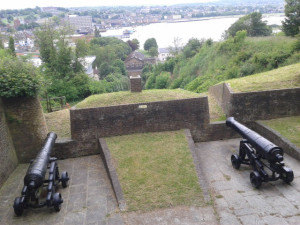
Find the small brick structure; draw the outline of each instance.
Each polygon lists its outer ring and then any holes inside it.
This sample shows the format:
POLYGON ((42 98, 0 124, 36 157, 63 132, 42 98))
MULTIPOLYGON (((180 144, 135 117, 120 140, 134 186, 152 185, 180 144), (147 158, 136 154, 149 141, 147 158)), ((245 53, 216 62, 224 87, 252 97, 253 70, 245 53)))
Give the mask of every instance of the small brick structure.
POLYGON ((135 76, 130 76, 130 86, 131 92, 142 92, 142 87, 141 76, 139 75, 135 76))

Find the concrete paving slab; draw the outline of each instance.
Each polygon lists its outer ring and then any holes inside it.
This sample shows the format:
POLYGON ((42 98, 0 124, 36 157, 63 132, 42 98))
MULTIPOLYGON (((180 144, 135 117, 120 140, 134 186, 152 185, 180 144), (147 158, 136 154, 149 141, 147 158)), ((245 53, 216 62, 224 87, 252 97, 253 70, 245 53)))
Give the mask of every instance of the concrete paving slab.
POLYGON ((239 147, 239 143, 240 139, 232 139, 228 140, 200 143, 196 143, 197 152, 197 156, 200 160, 202 169, 205 173, 215 200, 215 207, 220 219, 220 224, 242 224, 246 225, 251 224, 300 224, 299 220, 300 210, 299 204, 300 198, 300 163, 295 159, 287 155, 284 156, 286 165, 293 169, 295 177, 294 181, 289 185, 280 180, 270 183, 264 183, 260 189, 256 189, 252 188, 249 178, 251 170, 248 166, 241 166, 240 170, 233 169, 230 158, 232 154, 236 152, 239 147))
POLYGON ((15 198, 20 195, 23 185, 23 179, 29 164, 20 164, 0 190, 0 224, 12 224, 16 225, 29 224, 39 225, 54 224, 62 225, 102 224, 123 224, 123 220, 120 214, 112 191, 110 182, 108 178, 100 155, 84 157, 62 160, 58 161, 58 164, 60 172, 67 170, 70 176, 69 186, 64 189, 61 186, 58 190, 62 195, 64 201, 60 212, 56 212, 52 209, 45 208, 35 209, 26 209, 21 217, 15 216, 12 206, 15 198))

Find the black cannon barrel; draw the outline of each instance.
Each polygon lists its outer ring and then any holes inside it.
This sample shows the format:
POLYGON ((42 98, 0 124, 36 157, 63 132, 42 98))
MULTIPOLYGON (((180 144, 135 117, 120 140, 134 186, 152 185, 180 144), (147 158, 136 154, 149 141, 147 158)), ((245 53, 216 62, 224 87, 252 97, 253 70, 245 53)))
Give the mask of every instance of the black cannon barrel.
POLYGON ((34 160, 30 165, 24 178, 24 185, 29 187, 31 189, 37 188, 41 186, 43 183, 47 169, 48 164, 50 159, 50 155, 56 140, 57 136, 54 132, 53 132, 48 133, 48 134, 44 144, 42 148, 35 159, 34 160))
POLYGON ((283 151, 282 149, 271 142, 254 131, 248 128, 242 124, 236 121, 233 117, 229 117, 226 121, 226 125, 233 128, 236 131, 245 139, 265 158, 270 161, 275 162, 279 162, 283 160, 283 151))

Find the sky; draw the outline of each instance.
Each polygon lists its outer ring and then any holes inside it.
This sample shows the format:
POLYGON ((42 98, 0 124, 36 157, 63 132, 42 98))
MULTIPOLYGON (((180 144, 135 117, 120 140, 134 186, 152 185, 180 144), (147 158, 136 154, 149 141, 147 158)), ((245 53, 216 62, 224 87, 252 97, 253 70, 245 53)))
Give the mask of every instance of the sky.
POLYGON ((44 7, 50 6, 67 7, 73 7, 94 6, 121 6, 150 5, 171 5, 185 3, 199 3, 217 1, 219 0, 1 0, 0 9, 11 9, 34 8, 35 6, 44 7))

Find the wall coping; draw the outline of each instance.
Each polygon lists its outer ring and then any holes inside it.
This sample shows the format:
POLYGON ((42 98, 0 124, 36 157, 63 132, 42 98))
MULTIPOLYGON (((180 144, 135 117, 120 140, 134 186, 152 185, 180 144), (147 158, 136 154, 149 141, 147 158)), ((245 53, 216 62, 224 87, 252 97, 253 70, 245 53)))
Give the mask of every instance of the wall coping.
POLYGON ((223 83, 225 87, 229 90, 230 94, 239 95, 244 94, 242 95, 247 94, 263 93, 263 92, 267 93, 272 92, 289 91, 296 90, 300 90, 300 87, 290 88, 277 89, 265 90, 258 91, 242 92, 234 92, 230 86, 230 84, 228 83, 223 83))
POLYGON ((111 182, 112 187, 116 197, 119 207, 121 211, 125 211, 127 207, 126 208, 126 203, 124 197, 124 196, 119 179, 117 174, 116 169, 113 164, 111 156, 110 151, 104 138, 100 138, 99 141, 101 151, 104 162, 107 172, 108 175, 111 182))
POLYGON ((83 111, 93 109, 115 108, 123 106, 134 107, 134 106, 143 105, 160 104, 167 102, 177 102, 191 100, 202 99, 209 98, 206 96, 203 96, 199 97, 188 98, 178 99, 168 100, 162 101, 158 101, 144 102, 138 103, 122 104, 116 105, 104 106, 98 107, 82 108, 78 109, 73 107, 70 109, 70 113, 72 111, 83 111))

